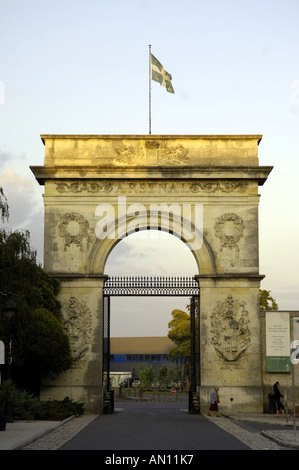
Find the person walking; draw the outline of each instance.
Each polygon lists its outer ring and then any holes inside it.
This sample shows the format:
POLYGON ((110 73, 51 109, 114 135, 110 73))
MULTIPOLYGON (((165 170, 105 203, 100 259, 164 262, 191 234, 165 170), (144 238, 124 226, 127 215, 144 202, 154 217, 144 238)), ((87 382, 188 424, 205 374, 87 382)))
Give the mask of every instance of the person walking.
POLYGON ((276 405, 276 411, 277 415, 275 416, 279 417, 280 411, 281 410, 283 416, 285 416, 284 406, 281 401, 280 399, 284 397, 283 396, 279 390, 280 384, 281 383, 277 382, 274 385, 274 394, 276 405))
POLYGON ((218 407, 218 403, 220 402, 219 397, 219 388, 217 387, 216 386, 212 392, 211 391, 210 398, 210 405, 208 413, 209 416, 211 416, 214 411, 216 412, 216 416, 220 416, 219 410, 218 407))

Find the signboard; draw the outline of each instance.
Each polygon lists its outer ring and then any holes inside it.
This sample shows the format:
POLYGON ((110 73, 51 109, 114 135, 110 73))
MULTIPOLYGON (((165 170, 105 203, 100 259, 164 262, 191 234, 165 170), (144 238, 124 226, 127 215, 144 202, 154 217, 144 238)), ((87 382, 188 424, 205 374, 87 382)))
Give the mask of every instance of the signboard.
POLYGON ((3 341, 0 341, 0 365, 3 364, 5 364, 5 349, 3 341))
POLYGON ((299 318, 297 317, 293 317, 293 341, 299 340, 299 318))
POLYGON ((290 353, 290 316, 289 312, 269 311, 266 314, 266 372, 291 372, 290 353))

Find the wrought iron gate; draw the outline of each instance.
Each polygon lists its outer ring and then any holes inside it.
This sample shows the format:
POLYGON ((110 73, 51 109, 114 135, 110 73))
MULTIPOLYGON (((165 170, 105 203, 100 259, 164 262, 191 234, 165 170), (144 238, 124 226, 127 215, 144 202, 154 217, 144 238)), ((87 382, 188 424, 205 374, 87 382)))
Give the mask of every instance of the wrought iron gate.
MULTIPOLYGON (((199 394, 198 390, 200 374, 199 367, 199 357, 200 345, 196 346, 195 314, 196 306, 196 298, 198 298, 198 310, 199 308, 199 286, 197 281, 191 277, 110 277, 104 282, 103 293, 103 354, 102 379, 104 391, 104 413, 110 413, 114 411, 114 400, 113 393, 110 389, 110 296, 178 296, 191 297, 190 305, 191 325, 191 363, 190 372, 189 413, 200 413, 199 394)), ((198 331, 198 338, 200 336, 198 331)))

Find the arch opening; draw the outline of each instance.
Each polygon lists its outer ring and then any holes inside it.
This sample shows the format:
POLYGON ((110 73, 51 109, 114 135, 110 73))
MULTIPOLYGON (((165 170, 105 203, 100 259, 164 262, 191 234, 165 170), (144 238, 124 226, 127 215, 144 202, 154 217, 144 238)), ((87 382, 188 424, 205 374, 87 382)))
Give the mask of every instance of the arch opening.
MULTIPOLYGON (((198 290, 198 286, 195 290, 179 289, 175 287, 174 290, 151 290, 145 294, 140 291, 128 297, 123 293, 113 293, 104 298, 104 330, 109 334, 105 335, 104 344, 109 349, 104 349, 104 369, 103 382, 105 387, 110 386, 118 387, 120 383, 124 384, 126 380, 144 380, 144 374, 152 373, 151 394, 157 387, 162 393, 161 370, 165 375, 164 393, 169 385, 178 387, 178 400, 191 403, 186 392, 195 389, 196 377, 195 348, 191 355, 191 361, 178 362, 171 360, 170 351, 175 345, 168 336, 170 321, 174 319, 171 311, 182 311, 187 318, 189 314, 187 305, 193 304, 194 295, 198 290)), ((113 286, 138 284, 150 286, 187 286, 187 279, 192 279, 197 266, 195 259, 182 241, 173 235, 159 231, 147 231, 130 235, 117 245, 111 253, 106 265, 106 271, 111 280, 113 286)), ((191 351, 195 341, 194 316, 196 311, 192 308, 190 327, 191 351)), ((167 393, 164 399, 173 401, 174 397, 167 393)), ((125 395, 129 389, 120 387, 125 395)), ((193 285, 198 285, 193 278, 193 285)), ((158 394, 150 399, 157 398, 158 394)))
MULTIPOLYGON (((105 273, 109 276, 131 276, 192 277, 197 273, 197 264, 192 252, 187 248, 185 244, 174 235, 159 230, 144 230, 132 234, 117 243, 111 251, 105 265, 105 273)), ((168 330, 168 323, 171 319, 171 311, 175 309, 185 310, 189 299, 185 297, 153 297, 149 303, 149 297, 127 298, 118 297, 113 299, 113 313, 111 317, 111 337, 118 336, 167 336, 168 330)))

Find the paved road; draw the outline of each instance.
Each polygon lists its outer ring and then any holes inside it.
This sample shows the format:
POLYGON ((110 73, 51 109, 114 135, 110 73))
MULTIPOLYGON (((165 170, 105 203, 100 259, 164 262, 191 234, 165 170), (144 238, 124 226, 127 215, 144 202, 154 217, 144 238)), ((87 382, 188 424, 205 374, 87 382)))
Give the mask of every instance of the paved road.
POLYGON ((115 413, 111 415, 100 415, 85 428, 59 449, 62 450, 135 450, 161 450, 165 451, 192 450, 250 450, 250 448, 235 437, 219 427, 211 420, 202 415, 191 415, 186 412, 187 405, 180 403, 117 403, 115 413))

